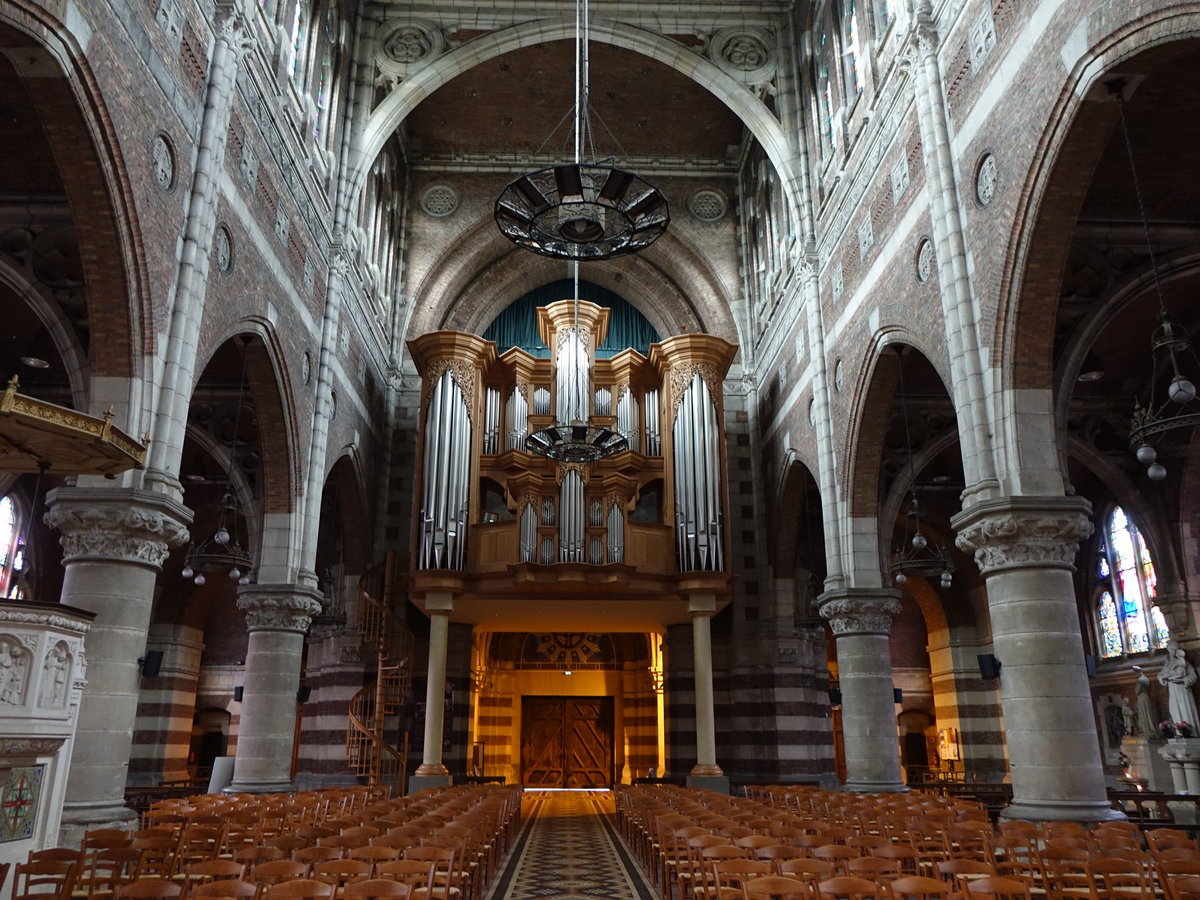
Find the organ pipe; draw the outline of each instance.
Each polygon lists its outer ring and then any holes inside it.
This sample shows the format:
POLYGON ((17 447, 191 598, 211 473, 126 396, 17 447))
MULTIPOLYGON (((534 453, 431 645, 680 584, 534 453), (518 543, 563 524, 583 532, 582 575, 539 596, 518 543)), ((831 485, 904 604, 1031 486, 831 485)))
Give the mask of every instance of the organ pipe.
POLYGON ((438 378, 431 391, 426 417, 420 522, 418 567, 424 569, 461 569, 464 558, 470 490, 471 426, 467 403, 461 389, 448 368, 438 378))
POLYGON ((706 384, 699 374, 695 372, 680 402, 672 433, 673 446, 677 553, 680 571, 719 571, 723 569, 723 553, 719 429, 716 406, 706 384))
POLYGON ((589 365, 587 349, 577 328, 570 328, 560 333, 559 353, 556 362, 556 422, 560 424, 588 421, 589 365))
POLYGON ((645 452, 647 456, 661 456, 662 452, 661 445, 660 422, 659 389, 653 389, 646 392, 644 409, 645 413, 646 448, 645 452))
POLYGON ((527 502, 522 511, 520 519, 520 534, 519 547, 520 561, 525 562, 531 562, 535 560, 537 544, 537 515, 532 502, 527 502))
POLYGON ((607 541, 608 563, 619 563, 624 561, 624 517, 622 507, 617 503, 613 503, 609 509, 607 527, 607 541))
POLYGON ((621 385, 619 392, 616 410, 617 422, 617 431, 629 442, 630 448, 636 452, 639 448, 638 433, 639 410, 636 396, 628 385, 621 385))
POLYGON ((489 387, 486 391, 485 400, 485 414, 484 453, 490 455, 496 455, 499 451, 500 411, 500 394, 497 389, 489 387))
POLYGON ((578 470, 570 469, 564 475, 560 489, 559 542, 560 558, 562 562, 583 562, 584 523, 584 490, 583 481, 578 470))
POLYGON ((506 409, 506 450, 523 449, 525 440, 528 430, 529 407, 525 392, 519 387, 513 387, 506 409))

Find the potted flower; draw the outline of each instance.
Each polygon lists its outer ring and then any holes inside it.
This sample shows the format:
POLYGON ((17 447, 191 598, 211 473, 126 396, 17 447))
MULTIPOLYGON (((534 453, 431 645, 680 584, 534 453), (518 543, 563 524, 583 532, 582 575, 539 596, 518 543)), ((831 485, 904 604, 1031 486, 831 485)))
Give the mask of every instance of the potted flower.
POLYGON ((1158 731, 1161 737, 1165 739, 1169 739, 1176 736, 1176 730, 1175 723, 1168 720, 1158 722, 1158 731))
POLYGON ((1176 733, 1179 737, 1185 738, 1189 738, 1193 737, 1194 732, 1192 724, 1187 722, 1176 722, 1172 724, 1176 733))

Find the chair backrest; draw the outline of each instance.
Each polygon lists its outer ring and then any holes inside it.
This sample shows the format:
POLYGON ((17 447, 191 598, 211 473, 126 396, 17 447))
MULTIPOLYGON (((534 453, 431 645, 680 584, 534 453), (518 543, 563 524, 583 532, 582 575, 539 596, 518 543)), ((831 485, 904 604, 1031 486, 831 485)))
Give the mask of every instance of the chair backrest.
POLYGON ((1174 900, 1200 900, 1200 876, 1188 875, 1172 881, 1170 885, 1170 897, 1174 900))
POLYGON ((1123 900, 1155 900, 1155 883, 1151 878, 1147 866, 1140 861, 1109 857, 1091 861, 1090 872, 1095 889, 1099 897, 1119 897, 1123 900))
POLYGON ((327 846, 309 846, 293 850, 291 856, 293 860, 312 865, 342 858, 342 852, 339 848, 327 846))
POLYGON ((819 882, 817 886, 817 897, 822 898, 835 898, 835 900, 881 900, 886 895, 884 886, 874 881, 850 876, 840 876, 819 882))
POLYGON ((185 866, 183 870, 187 880, 192 883, 223 879, 242 879, 245 873, 246 866, 242 863, 231 859, 215 859, 195 862, 185 866))
POLYGON ((328 882, 311 879, 292 879, 268 886, 263 895, 269 900, 331 900, 336 886, 328 882))
POLYGON ((993 876, 969 881, 967 888, 969 898, 994 898, 994 900, 1031 900, 1031 887, 1027 881, 1017 878, 998 876, 993 876))
POLYGON ((410 859, 400 859, 392 861, 380 862, 376 867, 376 876, 382 878, 388 878, 408 883, 414 886, 427 886, 431 884, 434 876, 435 866, 434 862, 430 861, 410 859))
POLYGON ((16 866, 13 889, 13 900, 23 900, 30 897, 46 897, 52 895, 59 897, 70 898, 79 868, 78 861, 51 859, 35 859, 16 866))
POLYGON ((85 886, 89 896, 114 892, 121 886, 137 879, 140 873, 142 851, 129 847, 99 850, 86 859, 79 878, 80 885, 85 886))
POLYGON ((750 879, 744 883, 743 888, 744 896, 750 900, 771 900, 776 897, 782 900, 806 900, 810 895, 810 889, 808 884, 801 880, 784 876, 763 876, 750 879))
POLYGON ((246 900, 254 897, 259 893, 260 885, 240 879, 221 879, 192 885, 189 889, 188 896, 189 900, 246 900))
POLYGON ((396 881, 389 879, 371 879, 348 884, 345 889, 345 896, 354 900, 404 900, 409 897, 412 891, 412 886, 402 881, 396 881))
POLYGON ((174 900, 179 897, 182 891, 181 886, 169 878, 154 877, 150 878, 141 878, 118 887, 115 893, 117 900, 174 900))
POLYGON ((894 900, 953 900, 958 897, 955 886, 940 879, 918 876, 906 876, 891 881, 889 885, 890 897, 894 900))
POLYGON ((309 866, 305 863, 287 859, 262 862, 252 867, 247 880, 263 885, 274 885, 286 881, 304 878, 308 874, 309 866))

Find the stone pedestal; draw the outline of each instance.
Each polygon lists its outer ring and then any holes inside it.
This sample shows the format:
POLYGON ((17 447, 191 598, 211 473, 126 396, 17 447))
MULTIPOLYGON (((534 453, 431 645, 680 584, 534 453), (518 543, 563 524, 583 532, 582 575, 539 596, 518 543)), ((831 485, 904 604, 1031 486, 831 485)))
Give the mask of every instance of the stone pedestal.
POLYGON ((0 604, 0 797, 3 801, 3 815, 0 819, 0 863, 24 862, 29 852, 58 844, 61 812, 73 747, 78 712, 86 674, 84 639, 94 617, 90 612, 60 605, 6 600, 0 604))
POLYGON ((985 579, 992 625, 994 653, 1002 664, 1000 691, 1014 792, 1013 803, 1002 813, 1005 817, 1035 820, 1098 821, 1124 817, 1110 807, 1092 707, 1072 574, 1079 541, 1091 534, 1090 505, 1079 497, 1014 497, 980 503, 953 518, 959 548, 972 553, 985 579))
POLYGON ((245 614, 249 634, 241 715, 231 792, 266 793, 290 790, 296 723, 297 695, 305 634, 313 616, 321 611, 320 595, 310 588, 289 584, 258 584, 244 586, 239 592, 238 606, 245 614))
POLYGON ((899 592, 893 589, 844 589, 823 593, 819 599, 819 614, 829 622, 836 641, 839 685, 842 695, 842 724, 844 737, 846 772, 845 790, 869 792, 901 792, 907 790, 901 772, 889 643, 890 624, 900 610, 899 592))
POLYGON ((1159 755, 1169 763, 1172 782, 1173 793, 1195 795, 1200 795, 1200 738, 1170 738, 1158 751, 1159 755))
POLYGON ((124 794, 141 681, 138 659, 144 655, 156 576, 170 549, 187 541, 190 510, 156 493, 128 489, 58 487, 47 496, 46 524, 60 531, 65 569, 61 602, 96 614, 87 642, 88 682, 80 703, 76 741, 65 798, 60 839, 65 845, 77 844, 84 830, 110 825, 127 826, 136 821, 136 814, 125 807, 124 794))
POLYGON ((1122 741, 1121 750, 1129 758, 1130 764, 1126 773, 1130 779, 1145 786, 1150 791, 1171 793, 1174 789, 1169 761, 1163 757, 1160 751, 1164 745, 1161 740, 1151 740, 1144 737, 1125 737, 1122 741))

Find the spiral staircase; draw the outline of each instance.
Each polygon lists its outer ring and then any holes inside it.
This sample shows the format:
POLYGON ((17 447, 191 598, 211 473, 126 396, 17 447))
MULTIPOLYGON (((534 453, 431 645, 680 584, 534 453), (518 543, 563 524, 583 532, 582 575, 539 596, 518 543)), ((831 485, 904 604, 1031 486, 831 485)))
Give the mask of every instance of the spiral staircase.
POLYGON ((403 793, 409 734, 401 729, 406 718, 399 715, 409 699, 411 685, 414 641, 412 633, 394 608, 396 568, 390 554, 388 560, 364 574, 360 581, 358 599, 358 626, 364 645, 376 651, 376 677, 350 699, 346 744, 346 757, 351 769, 370 784, 390 784, 403 793), (389 733, 389 718, 393 724, 389 733))

